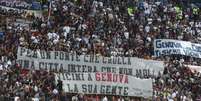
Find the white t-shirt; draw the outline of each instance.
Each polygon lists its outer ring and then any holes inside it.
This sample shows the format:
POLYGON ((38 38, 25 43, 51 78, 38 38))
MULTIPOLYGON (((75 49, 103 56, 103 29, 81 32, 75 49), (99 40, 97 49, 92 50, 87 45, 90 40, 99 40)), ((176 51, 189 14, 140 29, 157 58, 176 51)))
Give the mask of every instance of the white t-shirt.
POLYGON ((53 34, 49 32, 47 35, 48 35, 48 39, 52 39, 53 38, 53 34))
POLYGON ((20 101, 19 97, 17 95, 14 99, 14 101, 20 101))
POLYGON ((34 86, 34 91, 37 92, 38 92, 38 87, 36 86, 34 86))
POLYGON ((69 33, 70 31, 70 27, 68 26, 64 26, 63 29, 64 32, 69 33))
POLYGON ((146 25, 148 26, 145 26, 145 30, 147 33, 150 32, 150 26, 146 25))
POLYGON ((34 43, 38 43, 39 42, 37 38, 35 36, 31 36, 31 38, 33 42, 34 43))
POLYGON ((12 63, 9 59, 7 62, 8 65, 11 65, 12 63))
POLYGON ((55 44, 59 42, 59 35, 55 35, 54 38, 53 43, 55 44))
POLYGON ((77 96, 73 96, 72 99, 72 101, 78 101, 78 97, 77 96))
POLYGON ((151 8, 149 6, 144 12, 144 13, 149 15, 151 12, 151 8))
POLYGON ((101 100, 104 101, 108 101, 108 98, 106 96, 101 100))
POLYGON ((32 98, 32 101, 39 101, 39 98, 32 98))
POLYGON ((172 98, 175 98, 177 94, 175 91, 173 94, 172 92, 172 98))
POLYGON ((125 35, 126 39, 129 39, 129 32, 124 32, 124 37, 125 35))
POLYGON ((124 99, 120 99, 120 98, 116 101, 124 101, 124 99))
POLYGON ((3 70, 3 66, 4 65, 0 64, 0 70, 3 70))
POLYGON ((68 9, 68 8, 65 4, 63 7, 63 11, 67 11, 68 9))

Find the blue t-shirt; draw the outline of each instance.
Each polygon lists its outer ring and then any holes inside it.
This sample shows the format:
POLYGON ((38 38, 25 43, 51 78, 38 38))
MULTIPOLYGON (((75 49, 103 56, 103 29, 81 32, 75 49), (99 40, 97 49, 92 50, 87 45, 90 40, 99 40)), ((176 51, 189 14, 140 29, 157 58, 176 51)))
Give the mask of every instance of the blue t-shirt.
POLYGON ((3 39, 4 35, 5 35, 4 32, 0 32, 0 39, 3 39))

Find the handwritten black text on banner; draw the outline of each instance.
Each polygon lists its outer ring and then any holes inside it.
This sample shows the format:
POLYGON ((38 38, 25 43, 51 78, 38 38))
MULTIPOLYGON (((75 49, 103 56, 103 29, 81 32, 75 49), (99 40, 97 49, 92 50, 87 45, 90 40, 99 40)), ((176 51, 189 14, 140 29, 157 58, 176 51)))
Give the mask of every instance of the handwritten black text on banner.
POLYGON ((164 68, 163 63, 162 61, 146 60, 133 57, 107 57, 88 55, 83 55, 71 54, 66 52, 58 51, 46 51, 38 50, 34 51, 26 48, 19 47, 18 50, 17 58, 18 62, 22 67, 31 69, 42 70, 49 70, 69 72, 109 72, 137 76, 141 77, 153 75, 158 75, 158 72, 162 72, 164 68))
POLYGON ((147 97, 151 97, 152 95, 153 90, 152 85, 152 80, 150 79, 139 79, 132 76, 130 76, 122 74, 106 73, 97 72, 95 73, 65 73, 55 74, 55 79, 63 81, 63 88, 65 92, 72 93, 77 93, 94 94, 115 95, 128 96, 147 97))

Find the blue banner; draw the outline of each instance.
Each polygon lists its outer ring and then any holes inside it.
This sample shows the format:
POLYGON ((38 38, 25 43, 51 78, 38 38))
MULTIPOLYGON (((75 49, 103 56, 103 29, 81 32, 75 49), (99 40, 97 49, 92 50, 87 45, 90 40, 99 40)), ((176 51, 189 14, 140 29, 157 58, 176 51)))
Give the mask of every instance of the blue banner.
POLYGON ((168 39, 158 39, 154 40, 154 52, 155 56, 168 55, 174 55, 172 54, 182 55, 189 56, 197 58, 201 58, 201 44, 198 44, 185 41, 174 40, 168 39))

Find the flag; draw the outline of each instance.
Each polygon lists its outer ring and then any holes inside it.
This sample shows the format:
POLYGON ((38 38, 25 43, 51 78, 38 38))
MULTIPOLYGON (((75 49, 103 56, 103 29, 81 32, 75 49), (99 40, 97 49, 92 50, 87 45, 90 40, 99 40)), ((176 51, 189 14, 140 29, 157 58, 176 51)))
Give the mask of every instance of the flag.
POLYGON ((52 1, 50 0, 48 10, 48 22, 49 22, 51 14, 52 6, 52 1))

